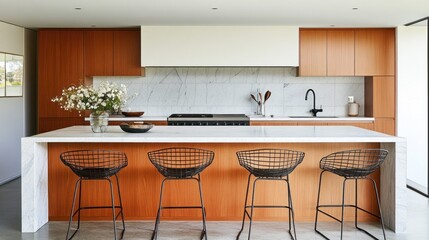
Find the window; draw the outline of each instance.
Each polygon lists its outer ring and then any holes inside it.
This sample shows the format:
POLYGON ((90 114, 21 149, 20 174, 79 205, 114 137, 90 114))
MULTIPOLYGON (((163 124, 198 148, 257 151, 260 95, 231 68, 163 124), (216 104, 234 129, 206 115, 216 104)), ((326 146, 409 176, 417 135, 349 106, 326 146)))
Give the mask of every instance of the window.
POLYGON ((7 97, 22 96, 23 69, 23 56, 16 55, 3 53, 0 53, 0 97, 7 97))

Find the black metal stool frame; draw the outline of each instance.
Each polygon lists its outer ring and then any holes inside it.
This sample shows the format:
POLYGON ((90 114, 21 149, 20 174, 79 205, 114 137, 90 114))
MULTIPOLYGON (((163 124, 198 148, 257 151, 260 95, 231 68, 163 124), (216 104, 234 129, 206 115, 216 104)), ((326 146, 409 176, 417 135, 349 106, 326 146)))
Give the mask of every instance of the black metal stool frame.
POLYGON ((75 184, 72 203, 66 237, 66 240, 72 239, 76 234, 80 228, 81 210, 95 209, 112 208, 112 217, 114 229, 114 239, 117 239, 116 219, 121 215, 123 228, 122 230, 120 239, 122 239, 125 231, 125 227, 121 194, 119 180, 117 174, 120 170, 128 165, 128 160, 125 153, 117 151, 101 150, 75 150, 62 153, 60 156, 61 161, 67 166, 79 177, 75 184), (82 181, 93 180, 108 181, 110 186, 110 196, 112 205, 106 206, 91 206, 81 207, 82 190, 82 181), (112 175, 116 178, 119 201, 119 205, 115 205, 113 185, 111 179, 112 175), (71 225, 73 218, 76 214, 78 215, 77 226, 69 238, 71 225), (78 209, 75 211, 76 200, 78 189, 79 189, 78 209), (116 209, 119 209, 118 213, 116 215, 116 209))
POLYGON ((249 219, 249 228, 248 239, 250 240, 251 233, 251 229, 253 218, 253 212, 254 208, 284 208, 288 209, 289 215, 289 220, 288 222, 289 226, 288 233, 290 234, 291 238, 296 240, 296 232, 294 220, 294 214, 291 194, 288 174, 285 178, 277 178, 259 177, 255 177, 253 183, 252 196, 251 205, 247 205, 247 203, 251 176, 254 174, 249 173, 247 184, 245 202, 244 211, 242 221, 242 225, 240 230, 235 240, 239 240, 241 234, 244 229, 244 226, 246 215, 249 219), (281 181, 285 181, 286 183, 288 194, 288 205, 254 205, 254 198, 256 186, 256 182, 260 180, 268 180, 281 181), (252 209, 251 210, 249 215, 248 208, 252 209), (293 233, 291 232, 293 228, 293 233))
POLYGON ((202 211, 202 215, 203 229, 201 232, 200 239, 203 239, 203 237, 207 240, 206 223, 206 212, 204 204, 202 192, 202 188, 200 174, 197 174, 197 177, 183 178, 175 178, 165 177, 162 182, 161 185, 160 198, 159 203, 159 207, 157 213, 154 230, 151 238, 152 240, 157 239, 158 225, 159 227, 161 211, 163 209, 186 209, 193 208, 191 209, 200 208, 202 211), (200 199, 201 206, 162 206, 162 200, 164 185, 165 182, 171 180, 196 180, 198 183, 200 199))
POLYGON ((202 216, 203 228, 201 232, 200 239, 204 238, 207 240, 206 221, 206 211, 203 198, 201 179, 200 173, 211 164, 214 158, 214 152, 209 150, 195 148, 179 147, 172 147, 149 152, 148 155, 149 159, 157 169, 164 177, 161 184, 159 207, 157 213, 154 230, 152 235, 152 239, 156 239, 157 237, 161 214, 161 209, 178 209, 201 208, 202 216), (165 182, 171 180, 196 180, 198 183, 200 199, 200 206, 162 206, 163 191, 165 182))
POLYGON ((66 240, 72 239, 78 231, 80 227, 80 211, 82 210, 93 209, 112 208, 112 217, 114 229, 114 235, 117 240, 117 232, 116 221, 119 216, 121 216, 123 228, 121 232, 121 236, 120 239, 123 239, 124 233, 126 228, 125 227, 123 212, 122 201, 120 191, 119 180, 116 174, 113 175, 116 177, 119 201, 119 205, 115 206, 113 188, 112 182, 110 178, 98 179, 86 179, 81 177, 76 181, 73 199, 69 222, 67 231, 66 240), (104 180, 108 181, 110 186, 111 198, 112 206, 99 206, 81 207, 82 185, 82 181, 86 180, 104 180), (68 237, 70 233, 71 224, 73 220, 73 217, 78 214, 77 226, 70 237, 68 237), (74 211, 75 204, 78 186, 79 184, 79 189, 78 210, 74 211), (115 213, 117 208, 121 210, 117 214, 115 213))
POLYGON ((289 227, 288 232, 292 239, 296 239, 296 232, 294 220, 294 214, 289 179, 289 175, 303 160, 305 153, 286 149, 271 149, 258 149, 239 151, 237 153, 237 157, 241 166, 249 171, 244 208, 242 223, 242 226, 236 238, 238 240, 244 228, 246 216, 249 218, 249 228, 248 239, 250 240, 251 234, 251 227, 253 219, 253 212, 255 208, 284 208, 288 209, 289 219, 289 227), (256 182, 260 181, 260 180, 285 181, 287 189, 288 201, 287 205, 254 205, 254 199, 256 186, 256 182), (252 196, 251 205, 248 205, 248 199, 251 175, 255 176, 253 183, 252 196), (250 208, 250 213, 249 215, 248 208, 250 208))
MULTIPOLYGON (((318 194, 316 210, 315 223, 314 230, 324 238, 329 240, 329 238, 317 229, 318 219, 318 214, 319 212, 335 220, 341 224, 341 228, 340 239, 343 239, 344 219, 344 207, 351 207, 355 209, 354 224, 357 229, 363 232, 374 239, 378 239, 373 235, 366 230, 358 226, 357 215, 359 210, 379 219, 381 224, 384 240, 386 239, 384 224, 378 192, 376 182, 371 178, 366 175, 357 177, 343 176, 344 178, 342 185, 342 204, 330 205, 320 205, 320 196, 322 179, 324 172, 331 172, 328 170, 323 170, 320 174, 318 190, 318 194), (377 203, 379 211, 379 215, 376 215, 358 206, 357 191, 358 193, 358 180, 366 180, 371 181, 376 195, 377 203), (345 204, 345 188, 347 180, 355 180, 355 204, 345 204), (338 218, 320 209, 321 208, 331 208, 340 207, 342 208, 341 219, 338 218)), ((385 153, 387 156, 387 151, 385 153)), ((335 172, 334 174, 338 176, 335 172)))

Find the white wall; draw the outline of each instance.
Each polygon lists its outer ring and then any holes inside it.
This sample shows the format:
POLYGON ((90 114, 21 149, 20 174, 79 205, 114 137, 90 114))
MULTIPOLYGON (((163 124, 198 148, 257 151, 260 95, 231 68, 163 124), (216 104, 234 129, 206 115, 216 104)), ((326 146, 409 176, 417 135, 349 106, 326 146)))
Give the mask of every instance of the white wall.
MULTIPOLYGON (((23 123, 24 106, 22 97, 9 97, 7 98, 0 98, 0 180, 0 184, 1 184, 19 176, 20 176, 21 157, 20 140, 24 134, 23 123)), ((25 29, 1 22, 0 23, 0 51, 8 53, 23 55, 24 53, 24 30, 25 29)))
POLYGON ((420 190, 427 191, 428 157, 428 107, 427 48, 427 26, 415 26, 405 27, 397 27, 397 69, 398 73, 397 84, 397 132, 398 136, 407 137, 407 172, 408 184, 420 190))
POLYGON ((258 87, 263 94, 266 90, 270 90, 272 94, 266 105, 266 114, 278 116, 299 115, 311 115, 308 111, 312 108, 313 100, 312 96, 305 102, 305 94, 310 87, 315 91, 317 108, 323 105, 323 112, 317 115, 328 115, 347 116, 347 96, 353 95, 360 105, 360 117, 364 113, 364 81, 362 77, 296 77, 296 68, 285 67, 241 68, 230 68, 226 67, 220 68, 193 68, 146 68, 146 77, 94 77, 94 85, 104 80, 127 85, 130 94, 137 93, 139 94, 135 100, 129 103, 130 108, 145 111, 145 116, 167 116, 173 113, 236 113, 253 114, 256 110, 256 103, 250 99, 250 93, 256 94, 258 87))

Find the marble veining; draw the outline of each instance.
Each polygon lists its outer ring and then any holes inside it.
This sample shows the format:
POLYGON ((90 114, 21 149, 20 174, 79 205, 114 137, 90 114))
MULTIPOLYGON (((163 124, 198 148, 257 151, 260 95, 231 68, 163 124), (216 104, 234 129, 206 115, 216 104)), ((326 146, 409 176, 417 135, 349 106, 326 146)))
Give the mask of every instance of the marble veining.
POLYGON ((266 102, 266 114, 278 116, 299 115, 308 115, 313 103, 312 98, 305 102, 305 94, 307 89, 312 88, 316 93, 317 107, 323 106, 324 111, 318 115, 347 116, 347 96, 353 95, 360 106, 359 115, 363 117, 364 109, 364 77, 297 77, 296 68, 289 67, 237 68, 226 67, 218 68, 206 68, 202 67, 186 68, 152 68, 146 68, 146 77, 94 77, 94 85, 98 85, 102 81, 107 81, 125 84, 129 88, 130 95, 137 94, 135 98, 129 101, 126 108, 145 111, 146 116, 156 116, 163 115, 167 116, 172 113, 242 113, 250 115, 256 112, 256 103, 250 99, 250 93, 256 94, 258 90, 263 93, 269 89, 272 93, 271 98, 266 102))

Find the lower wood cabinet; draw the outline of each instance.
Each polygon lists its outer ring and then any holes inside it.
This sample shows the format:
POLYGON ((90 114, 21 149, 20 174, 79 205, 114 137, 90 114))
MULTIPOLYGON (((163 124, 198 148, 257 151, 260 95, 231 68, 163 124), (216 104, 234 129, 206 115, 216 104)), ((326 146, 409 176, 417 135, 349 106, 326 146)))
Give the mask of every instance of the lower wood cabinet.
POLYGON ((385 133, 391 135, 395 135, 396 131, 395 130, 395 119, 393 118, 375 118, 374 129, 375 131, 385 133))

